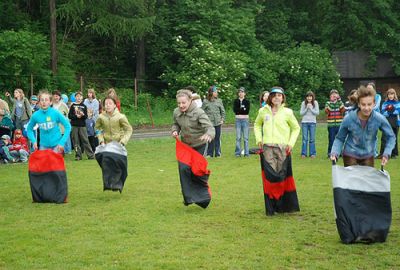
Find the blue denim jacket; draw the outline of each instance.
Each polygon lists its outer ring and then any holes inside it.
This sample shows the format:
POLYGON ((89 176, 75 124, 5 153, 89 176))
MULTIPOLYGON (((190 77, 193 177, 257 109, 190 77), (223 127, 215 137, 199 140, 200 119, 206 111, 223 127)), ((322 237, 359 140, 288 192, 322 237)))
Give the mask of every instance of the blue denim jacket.
POLYGON ((344 119, 341 125, 338 133, 333 144, 331 154, 337 156, 340 154, 343 146, 343 154, 346 155, 357 158, 366 158, 373 157, 375 152, 375 146, 378 129, 380 129, 386 136, 387 140, 383 155, 389 157, 395 145, 395 136, 390 125, 384 116, 374 111, 373 110, 364 129, 362 128, 360 119, 357 114, 359 110, 351 111, 344 119))

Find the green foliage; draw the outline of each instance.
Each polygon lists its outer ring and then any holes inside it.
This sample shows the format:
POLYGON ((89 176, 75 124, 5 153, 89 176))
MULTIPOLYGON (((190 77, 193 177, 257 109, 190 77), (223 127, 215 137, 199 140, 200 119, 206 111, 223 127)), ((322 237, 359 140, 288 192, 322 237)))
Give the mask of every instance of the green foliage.
POLYGON ((0 83, 0 87, 12 88, 19 87, 28 88, 29 84, 28 85, 29 80, 26 76, 31 74, 40 76, 35 81, 35 89, 45 88, 49 82, 46 78, 46 75, 49 75, 49 71, 48 66, 50 54, 47 41, 45 36, 41 34, 20 30, 22 31, 6 31, 0 32, 0 74, 11 74, 15 77, 5 77, 0 83))
POLYGON ((239 81, 245 78, 245 64, 248 60, 245 54, 235 51, 229 51, 225 46, 214 44, 204 39, 200 39, 197 44, 189 48, 186 42, 179 35, 175 41, 176 50, 180 55, 180 59, 174 69, 170 68, 160 77, 168 82, 173 92, 188 85, 192 85, 196 87, 199 93, 205 93, 211 85, 217 85, 221 91, 221 98, 226 98, 231 99, 235 96, 239 81))
MULTIPOLYGON (((193 205, 187 207, 183 205, 173 138, 147 139, 134 139, 127 144, 128 156, 128 177, 122 194, 115 192, 103 192, 101 171, 95 160, 74 161, 73 155, 65 155, 69 189, 69 203, 62 205, 31 203, 27 164, 1 165, 0 206, 0 269, 167 269, 366 269, 399 269, 398 250, 400 243, 400 224, 399 220, 400 202, 400 183, 395 180, 391 183, 393 220, 386 243, 344 245, 340 241, 335 222, 331 176, 331 164, 325 157, 328 136, 326 126, 317 127, 316 137, 317 159, 300 159, 301 136, 293 150, 293 170, 301 211, 296 213, 278 214, 272 217, 265 216, 264 202, 259 157, 255 155, 245 158, 234 158, 235 137, 234 132, 223 132, 222 148, 223 157, 208 160, 211 173, 209 180, 212 193, 211 205, 205 210, 193 205)), ((386 168, 393 179, 399 179, 398 160, 390 160, 386 168)), ((249 139, 250 147, 254 147, 254 137, 252 133, 249 139)), ((140 132, 135 128, 134 134, 140 132)))
POLYGON ((280 76, 282 85, 285 89, 289 105, 299 104, 304 98, 306 91, 313 91, 319 100, 324 100, 328 97, 330 89, 341 89, 341 82, 338 72, 335 70, 330 53, 326 50, 316 45, 312 45, 308 43, 302 43, 301 45, 284 51, 280 63, 280 76))

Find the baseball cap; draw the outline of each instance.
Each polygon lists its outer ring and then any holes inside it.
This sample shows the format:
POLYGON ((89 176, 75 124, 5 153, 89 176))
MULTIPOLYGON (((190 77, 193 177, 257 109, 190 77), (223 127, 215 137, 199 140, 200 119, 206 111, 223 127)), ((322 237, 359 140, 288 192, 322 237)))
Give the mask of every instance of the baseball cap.
POLYGON ((246 92, 244 87, 241 87, 237 90, 240 92, 246 92))
POLYGON ((38 101, 38 97, 36 95, 32 95, 31 98, 32 101, 38 101))
POLYGON ((277 87, 273 87, 270 92, 270 94, 275 93, 285 94, 284 93, 284 92, 282 88, 277 87))
POLYGON ((10 136, 8 135, 3 135, 2 134, 1 139, 6 140, 10 140, 10 136))

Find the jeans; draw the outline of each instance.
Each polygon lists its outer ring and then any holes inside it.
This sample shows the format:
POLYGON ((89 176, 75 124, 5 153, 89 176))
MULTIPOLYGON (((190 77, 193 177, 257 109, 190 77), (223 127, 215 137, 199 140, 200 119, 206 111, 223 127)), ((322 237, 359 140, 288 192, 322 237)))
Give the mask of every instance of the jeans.
POLYGON ((340 126, 331 126, 333 127, 328 127, 328 136, 329 140, 328 151, 328 156, 330 156, 333 143, 337 134, 339 131, 340 126))
POLYGON ((71 139, 69 135, 64 146, 64 151, 66 154, 70 154, 72 152, 72 148, 71 139))
POLYGON ((236 156, 240 156, 242 151, 241 148, 241 140, 243 136, 244 144, 244 154, 245 156, 249 156, 249 148, 248 144, 249 132, 249 119, 237 119, 235 120, 236 134, 236 143, 235 154, 236 156))
POLYGON ((21 150, 16 150, 10 151, 10 155, 16 160, 18 160, 22 162, 27 162, 28 160, 29 153, 25 150, 23 149, 19 149, 21 150))
POLYGON ((316 155, 315 138, 316 127, 316 123, 302 123, 301 127, 302 129, 302 148, 301 155, 303 156, 307 156, 307 147, 309 144, 309 156, 314 156, 316 155))
POLYGON ((217 157, 221 156, 221 143, 220 139, 221 135, 221 125, 217 125, 219 126, 214 126, 215 130, 215 138, 208 144, 207 155, 208 156, 214 157, 214 151, 215 153, 215 157, 217 157))

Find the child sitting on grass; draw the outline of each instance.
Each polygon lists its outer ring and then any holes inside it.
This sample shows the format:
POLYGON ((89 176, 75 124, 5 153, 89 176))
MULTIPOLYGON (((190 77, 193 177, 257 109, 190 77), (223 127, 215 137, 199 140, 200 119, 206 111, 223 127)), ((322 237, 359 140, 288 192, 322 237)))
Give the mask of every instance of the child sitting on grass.
POLYGON ((28 143, 26 137, 22 136, 22 132, 20 129, 16 129, 14 133, 14 137, 12 145, 9 147, 10 153, 10 154, 15 160, 17 162, 19 161, 24 163, 28 161, 29 153, 28 143))

